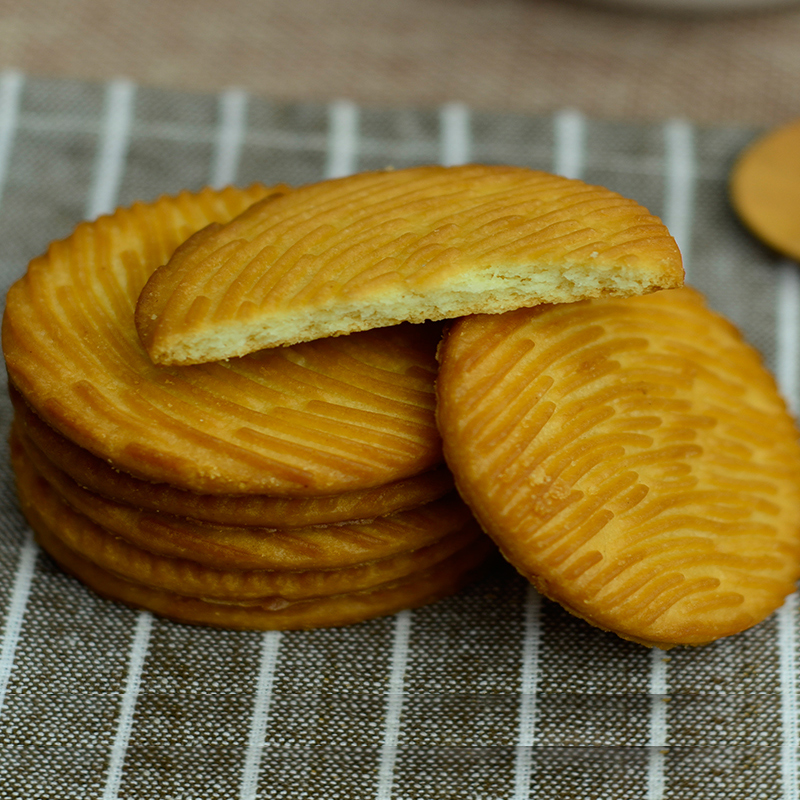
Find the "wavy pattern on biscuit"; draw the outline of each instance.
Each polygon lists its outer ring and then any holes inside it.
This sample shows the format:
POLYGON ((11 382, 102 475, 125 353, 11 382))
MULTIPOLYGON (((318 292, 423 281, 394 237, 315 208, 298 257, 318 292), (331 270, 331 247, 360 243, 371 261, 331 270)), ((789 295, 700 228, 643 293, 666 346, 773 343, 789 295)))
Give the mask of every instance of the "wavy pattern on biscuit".
POLYGON ((609 294, 634 294, 682 284, 681 256, 663 224, 638 204, 607 189, 553 175, 515 167, 470 165, 458 167, 426 167, 362 174, 303 187, 287 195, 258 203, 227 225, 199 233, 147 282, 137 306, 136 323, 151 357, 158 363, 196 363, 245 354, 254 350, 410 320, 442 319, 480 311, 493 313, 542 302, 561 302, 609 294))
POLYGON ((442 461, 440 445, 433 418, 436 326, 406 326, 256 354, 247 358, 189 368, 157 368, 144 351, 133 323, 134 303, 147 278, 189 235, 211 223, 229 220, 258 199, 283 194, 284 188, 254 187, 248 190, 205 191, 133 206, 79 227, 65 240, 53 243, 47 253, 30 264, 27 273, 9 292, 3 324, 3 347, 11 381, 35 410, 60 433, 116 467, 141 478, 204 493, 261 493, 288 496, 320 495, 367 489, 424 472, 442 461))
POLYGON ((276 570, 266 558, 261 569, 223 569, 218 562, 211 566, 193 561, 191 548, 187 548, 186 558, 165 557, 129 543, 126 539, 105 529, 69 506, 54 484, 50 483, 40 474, 22 446, 17 435, 12 435, 11 446, 17 488, 22 509, 28 518, 52 532, 65 546, 108 572, 144 585, 188 596, 225 601, 242 601, 273 597, 295 600, 357 591, 406 577, 415 572, 427 569, 473 543, 482 533, 470 515, 463 516, 463 526, 449 531, 429 544, 378 560, 370 560, 339 569, 276 570))
MULTIPOLYGON (((53 495, 91 523, 139 549, 172 559, 188 559, 213 570, 317 570, 340 569, 389 558, 431 546, 447 535, 468 527, 471 520, 471 512, 454 492, 441 499, 416 508, 379 518, 328 525, 315 525, 287 529, 201 523, 191 519, 140 510, 108 500, 79 486, 60 470, 30 457, 17 431, 11 431, 12 458, 17 479, 26 497, 39 496, 42 503, 50 502, 53 495)), ((64 510, 63 515, 69 523, 69 514, 64 510)), ((29 501, 27 508, 37 505, 29 501)))
POLYGON ((464 320, 454 326, 441 352, 439 419, 448 460, 462 494, 510 561, 543 592, 586 620, 637 641, 663 646, 703 643, 754 625, 781 604, 800 574, 800 455, 796 428, 755 350, 744 344, 731 325, 707 309, 697 293, 685 288, 627 300, 603 300, 464 320))
POLYGON ((164 483, 155 484, 140 480, 121 472, 59 434, 36 415, 12 387, 10 393, 15 412, 14 424, 29 457, 44 476, 54 475, 53 469, 61 470, 81 487, 112 501, 139 509, 190 518, 203 522, 226 525, 291 528, 365 519, 388 515, 434 501, 454 489, 452 475, 444 465, 416 476, 369 490, 326 496, 285 498, 259 494, 239 495, 213 495, 188 492, 164 483))
POLYGON ((279 596, 238 602, 224 602, 185 596, 124 579, 105 570, 71 550, 40 520, 35 518, 35 509, 32 516, 37 541, 62 569, 76 577, 100 595, 136 608, 142 608, 179 622, 245 630, 294 630, 346 625, 432 603, 457 591, 475 579, 494 549, 485 536, 479 538, 440 563, 404 578, 364 590, 317 598, 291 601, 279 596))

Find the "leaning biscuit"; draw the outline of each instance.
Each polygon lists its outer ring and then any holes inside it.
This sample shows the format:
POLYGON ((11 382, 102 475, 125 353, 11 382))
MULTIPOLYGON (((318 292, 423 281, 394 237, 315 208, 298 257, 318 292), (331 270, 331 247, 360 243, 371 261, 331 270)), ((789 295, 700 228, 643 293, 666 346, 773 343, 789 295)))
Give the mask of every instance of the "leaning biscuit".
POLYGON ((454 324, 441 348, 438 417, 447 456, 459 490, 508 560, 544 594, 591 623, 641 643, 663 647, 706 643, 755 625, 782 604, 800 575, 800 453, 797 430, 758 355, 728 322, 709 310, 698 293, 688 288, 621 300, 608 299, 467 318, 454 324))
POLYGON ((31 262, 25 276, 9 289, 3 322, 3 348, 10 380, 36 413, 68 439, 119 469, 146 481, 168 483, 185 490, 209 494, 268 494, 288 497, 329 495, 368 490, 417 475, 441 464, 441 446, 434 418, 435 349, 440 333, 437 325, 404 325, 254 354, 246 358, 195 367, 167 368, 154 365, 142 347, 133 320, 135 302, 147 278, 192 233, 213 222, 227 221, 260 198, 273 198, 286 190, 257 187, 183 194, 125 208, 78 226, 69 238, 52 244, 47 253, 31 262))
POLYGON ((568 302, 589 297, 638 294, 683 283, 680 253, 663 224, 640 205, 607 189, 519 167, 470 165, 449 168, 430 166, 366 173, 318 183, 257 203, 229 224, 209 227, 194 236, 148 279, 136 308, 136 327, 152 360, 162 364, 194 364, 243 355, 259 349, 411 321, 451 318, 474 312, 495 313, 546 302, 568 302))

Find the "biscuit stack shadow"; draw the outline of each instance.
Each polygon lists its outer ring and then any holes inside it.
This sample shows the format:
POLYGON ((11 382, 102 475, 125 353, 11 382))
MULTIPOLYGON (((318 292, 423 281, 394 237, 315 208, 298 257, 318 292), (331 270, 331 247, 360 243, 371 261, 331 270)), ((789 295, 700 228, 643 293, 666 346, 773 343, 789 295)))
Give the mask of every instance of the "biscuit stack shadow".
POLYGON ((495 550, 455 491, 443 458, 434 416, 438 325, 401 326, 256 353, 230 361, 186 367, 157 367, 144 352, 132 321, 136 299, 147 277, 192 235, 210 223, 224 223, 256 200, 289 190, 256 186, 246 190, 205 191, 133 206, 81 226, 34 262, 9 293, 3 325, 3 343, 15 412, 10 446, 21 506, 42 547, 64 568, 104 596, 181 621, 246 629, 294 629, 346 624, 432 602, 463 587, 495 550))

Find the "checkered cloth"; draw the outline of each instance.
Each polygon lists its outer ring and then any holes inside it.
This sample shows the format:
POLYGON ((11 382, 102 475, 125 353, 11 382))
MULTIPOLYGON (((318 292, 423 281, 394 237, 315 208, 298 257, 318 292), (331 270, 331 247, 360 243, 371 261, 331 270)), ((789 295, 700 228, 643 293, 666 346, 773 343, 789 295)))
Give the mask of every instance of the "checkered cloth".
MULTIPOLYGON (((341 629, 278 633, 227 632, 175 624, 98 599, 39 552, 17 507, 5 451, 0 461, 0 797, 58 799, 353 798, 420 800, 607 798, 797 799, 797 613, 794 596, 779 612, 749 632, 695 650, 652 651, 596 630, 540 597, 508 567, 500 567, 458 595, 426 608, 341 629)), ((0 271, 3 293, 50 240, 66 236, 78 221, 122 205, 187 188, 257 181, 299 184, 359 170, 433 162, 506 162, 578 176, 635 198, 665 220, 684 251, 689 280, 761 350, 792 404, 798 396, 800 285, 797 271, 750 238, 730 211, 725 184, 733 159, 759 131, 727 127, 697 127, 678 119, 647 125, 591 119, 569 110, 549 116, 477 113, 459 105, 428 109, 277 103, 229 90, 218 96, 149 89, 121 81, 99 84, 27 78, 8 72, 0 76, 0 271)), ((11 416, 8 400, 1 400, 3 442, 11 416)))

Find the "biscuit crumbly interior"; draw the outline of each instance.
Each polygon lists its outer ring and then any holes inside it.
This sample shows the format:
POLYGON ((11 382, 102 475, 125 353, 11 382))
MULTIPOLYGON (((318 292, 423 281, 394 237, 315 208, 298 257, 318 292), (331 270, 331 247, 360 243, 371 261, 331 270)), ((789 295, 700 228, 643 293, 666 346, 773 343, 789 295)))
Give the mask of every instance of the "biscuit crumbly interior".
POLYGON ((423 293, 399 290, 394 296, 372 300, 366 304, 357 300, 339 303, 330 309, 318 308, 306 313, 271 313, 268 328, 260 322, 219 324, 211 330, 173 339, 169 352, 157 351, 160 360, 180 364, 204 363, 243 355, 265 348, 288 345, 408 322, 414 323, 450 319, 474 313, 496 313, 548 303, 564 303, 613 295, 636 296, 658 290, 636 270, 616 273, 612 278, 594 273, 590 264, 576 264, 566 272, 545 268, 522 275, 517 267, 505 270, 499 265, 488 274, 470 275, 458 286, 449 286, 446 291, 423 293))

